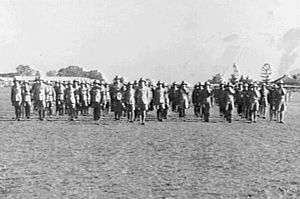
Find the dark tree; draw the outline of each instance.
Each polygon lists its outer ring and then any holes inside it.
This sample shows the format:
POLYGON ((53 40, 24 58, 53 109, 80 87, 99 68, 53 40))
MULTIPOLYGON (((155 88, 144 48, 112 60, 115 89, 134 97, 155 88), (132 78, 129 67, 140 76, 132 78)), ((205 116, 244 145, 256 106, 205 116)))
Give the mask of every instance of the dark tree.
POLYGON ((57 76, 57 71, 53 70, 51 70, 47 72, 46 75, 46 76, 50 77, 57 76))
POLYGON ((208 81, 212 84, 219 84, 223 82, 223 78, 221 74, 219 73, 217 74, 216 74, 209 80, 208 81))
POLYGON ((21 65, 17 66, 16 70, 18 75, 23 76, 35 76, 37 71, 31 68, 30 66, 26 65, 21 65))

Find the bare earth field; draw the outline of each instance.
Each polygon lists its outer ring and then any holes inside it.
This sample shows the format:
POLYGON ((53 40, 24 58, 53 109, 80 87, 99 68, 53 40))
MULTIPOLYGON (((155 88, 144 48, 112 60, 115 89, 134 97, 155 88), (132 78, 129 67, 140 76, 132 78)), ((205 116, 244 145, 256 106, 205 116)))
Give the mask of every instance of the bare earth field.
POLYGON ((212 122, 204 123, 193 117, 191 111, 185 120, 179 119, 172 113, 168 121, 161 123, 155 121, 153 113, 150 113, 149 122, 144 126, 128 123, 125 119, 120 122, 113 121, 111 115, 98 122, 91 121, 91 116, 85 118, 80 117, 79 121, 71 122, 67 121, 67 117, 61 118, 53 118, 48 121, 38 121, 35 115, 31 121, 16 122, 12 120, 13 110, 9 101, 9 89, 1 87, 0 92, 0 190, 0 198, 75 198, 95 198, 104 199, 109 198, 213 198, 268 198, 272 199, 281 198, 300 198, 300 94, 295 94, 293 100, 289 104, 286 116, 286 124, 259 120, 257 124, 249 124, 243 120, 239 121, 235 120, 232 124, 225 123, 218 115, 216 106, 212 114, 212 122))

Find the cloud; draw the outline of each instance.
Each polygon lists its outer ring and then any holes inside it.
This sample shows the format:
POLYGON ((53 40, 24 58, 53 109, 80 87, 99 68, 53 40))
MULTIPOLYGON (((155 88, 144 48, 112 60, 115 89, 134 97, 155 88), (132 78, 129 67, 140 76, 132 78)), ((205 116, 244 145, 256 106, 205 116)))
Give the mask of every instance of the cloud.
POLYGON ((281 40, 281 42, 279 48, 284 51, 281 57, 278 71, 280 75, 281 74, 286 73, 295 62, 299 55, 297 52, 298 49, 297 49, 300 45, 300 28, 292 28, 284 34, 281 40))

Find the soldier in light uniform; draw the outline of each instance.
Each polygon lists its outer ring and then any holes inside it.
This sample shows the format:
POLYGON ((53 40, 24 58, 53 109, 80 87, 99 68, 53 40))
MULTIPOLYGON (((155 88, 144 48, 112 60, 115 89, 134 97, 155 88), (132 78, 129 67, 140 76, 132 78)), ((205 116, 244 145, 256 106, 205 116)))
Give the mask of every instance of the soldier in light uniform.
POLYGON ((55 90, 56 90, 56 113, 57 111, 60 116, 61 116, 65 114, 65 88, 63 84, 59 81, 57 86, 55 90))
POLYGON ((136 98, 135 96, 136 102, 136 107, 139 113, 140 119, 140 123, 145 126, 146 112, 148 110, 148 106, 150 102, 148 101, 149 99, 149 90, 146 85, 146 81, 141 78, 139 81, 139 86, 137 90, 136 91, 136 98))
POLYGON ((268 90, 266 87, 266 85, 264 82, 261 86, 260 92, 260 96, 261 96, 259 101, 260 109, 259 107, 260 117, 261 115, 264 120, 266 117, 266 112, 268 101, 267 99, 269 91, 268 90))
POLYGON ((53 114, 53 110, 55 106, 54 103, 55 105, 56 97, 56 93, 53 86, 52 85, 49 81, 47 81, 45 86, 46 100, 46 109, 47 115, 51 117, 53 114))
POLYGON ((256 120, 259 108, 259 105, 260 93, 258 89, 258 86, 255 82, 251 87, 249 92, 250 112, 250 121, 255 123, 258 121, 256 120))
POLYGON ((155 101, 153 101, 157 111, 157 117, 158 121, 163 121, 164 117, 164 112, 166 104, 167 98, 166 100, 167 94, 167 93, 163 86, 162 82, 159 81, 158 80, 156 89, 154 91, 154 96, 153 94, 154 100, 155 101))
POLYGON ((230 83, 228 83, 225 90, 226 102, 225 110, 226 114, 225 116, 226 120, 230 123, 232 122, 232 118, 234 109, 234 99, 235 91, 232 84, 230 83))
POLYGON ((126 109, 127 111, 127 117, 129 122, 133 122, 134 120, 135 114, 134 116, 135 111, 135 107, 136 103, 135 98, 135 93, 136 91, 133 86, 133 83, 129 82, 127 85, 127 89, 126 89, 124 97, 126 109))
POLYGON ((202 101, 203 113, 204 120, 205 122, 209 122, 210 110, 210 109, 212 105, 211 103, 212 99, 211 101, 212 95, 212 91, 210 87, 210 83, 209 82, 205 82, 204 88, 201 92, 201 96, 203 99, 202 101))
POLYGON ((109 85, 106 83, 104 83, 105 100, 104 114, 105 112, 106 116, 109 112, 111 105, 111 98, 110 94, 109 85))
POLYGON ((30 82, 25 81, 22 88, 22 106, 24 107, 25 111, 25 115, 27 119, 30 119, 31 113, 31 89, 29 83, 30 82))
POLYGON ((73 83, 74 91, 75 89, 74 94, 76 103, 75 108, 75 117, 77 120, 80 111, 81 111, 80 97, 80 93, 79 88, 80 90, 79 82, 78 80, 74 80, 73 83))
POLYGON ((185 117, 186 115, 185 110, 189 108, 189 92, 187 87, 187 83, 184 82, 184 80, 181 84, 181 85, 178 91, 178 95, 179 99, 178 98, 179 102, 178 105, 179 117, 185 117))
POLYGON ((39 118, 41 121, 45 120, 45 116, 46 102, 46 87, 42 80, 38 80, 36 85, 34 89, 34 95, 33 93, 35 103, 38 111, 39 117, 39 118))
POLYGON ((96 122, 97 121, 100 119, 101 115, 101 107, 104 102, 104 94, 103 89, 100 84, 100 82, 99 80, 95 80, 94 84, 91 90, 91 100, 93 111, 93 118, 96 122))
POLYGON ((21 111, 22 95, 22 89, 19 82, 15 78, 13 81, 13 85, 11 89, 11 102, 13 107, 14 105, 15 110, 15 114, 16 118, 14 118, 18 121, 20 121, 21 115, 21 111))
POLYGON ((83 116, 87 116, 89 111, 88 108, 89 110, 89 103, 88 96, 89 98, 89 93, 88 89, 87 84, 86 84, 83 82, 81 82, 79 90, 80 100, 81 113, 83 116))
POLYGON ((217 91, 217 101, 219 106, 219 110, 220 116, 222 116, 226 117, 226 105, 227 101, 226 96, 225 85, 222 83, 221 83, 218 90, 217 91))
POLYGON ((70 115, 70 120, 73 121, 75 120, 76 116, 76 100, 75 93, 76 91, 71 82, 68 82, 67 88, 65 90, 65 95, 66 107, 68 111, 69 117, 70 115))
POLYGON ((281 81, 278 83, 279 89, 278 87, 276 94, 277 92, 276 107, 277 117, 277 121, 281 123, 284 123, 284 112, 286 109, 286 100, 285 102, 287 92, 285 88, 283 86, 283 81, 281 81))

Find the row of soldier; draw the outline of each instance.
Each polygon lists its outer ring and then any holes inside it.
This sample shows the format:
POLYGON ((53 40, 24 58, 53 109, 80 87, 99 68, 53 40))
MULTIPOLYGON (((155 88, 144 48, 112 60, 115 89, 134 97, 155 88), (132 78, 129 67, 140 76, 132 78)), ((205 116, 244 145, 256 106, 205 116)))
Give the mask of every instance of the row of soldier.
POLYGON ((72 82, 51 82, 38 79, 31 85, 26 80, 22 83, 14 79, 14 85, 12 86, 11 97, 12 104, 15 108, 16 121, 21 119, 23 110, 26 118, 30 118, 32 109, 38 112, 39 120, 44 120, 46 116, 69 114, 70 120, 76 120, 80 114, 84 116, 89 115, 89 107, 93 108, 93 120, 99 120, 102 115, 113 111, 115 120, 120 120, 122 116, 126 115, 129 122, 133 122, 139 118, 141 124, 145 124, 147 112, 156 110, 156 114, 158 121, 162 121, 167 118, 168 114, 171 110, 178 113, 180 117, 185 117, 187 109, 193 104, 195 117, 202 117, 205 122, 209 122, 211 107, 215 104, 219 106, 220 116, 223 116, 228 122, 232 122, 233 112, 236 108, 238 115, 251 121, 256 123, 259 111, 262 118, 266 118, 266 110, 269 106, 271 120, 278 115, 278 121, 283 123, 285 106, 284 97, 286 92, 281 83, 278 85, 274 85, 269 88, 263 83, 259 86, 255 83, 250 85, 239 83, 235 85, 229 84, 221 84, 217 87, 211 88, 210 82, 205 82, 205 84, 197 83, 192 91, 185 82, 178 84, 174 83, 169 86, 159 80, 155 86, 142 78, 138 81, 130 82, 126 84, 122 83, 120 78, 115 78, 113 84, 108 84, 102 81, 96 80, 91 84, 86 82, 80 82, 76 80, 72 82))

